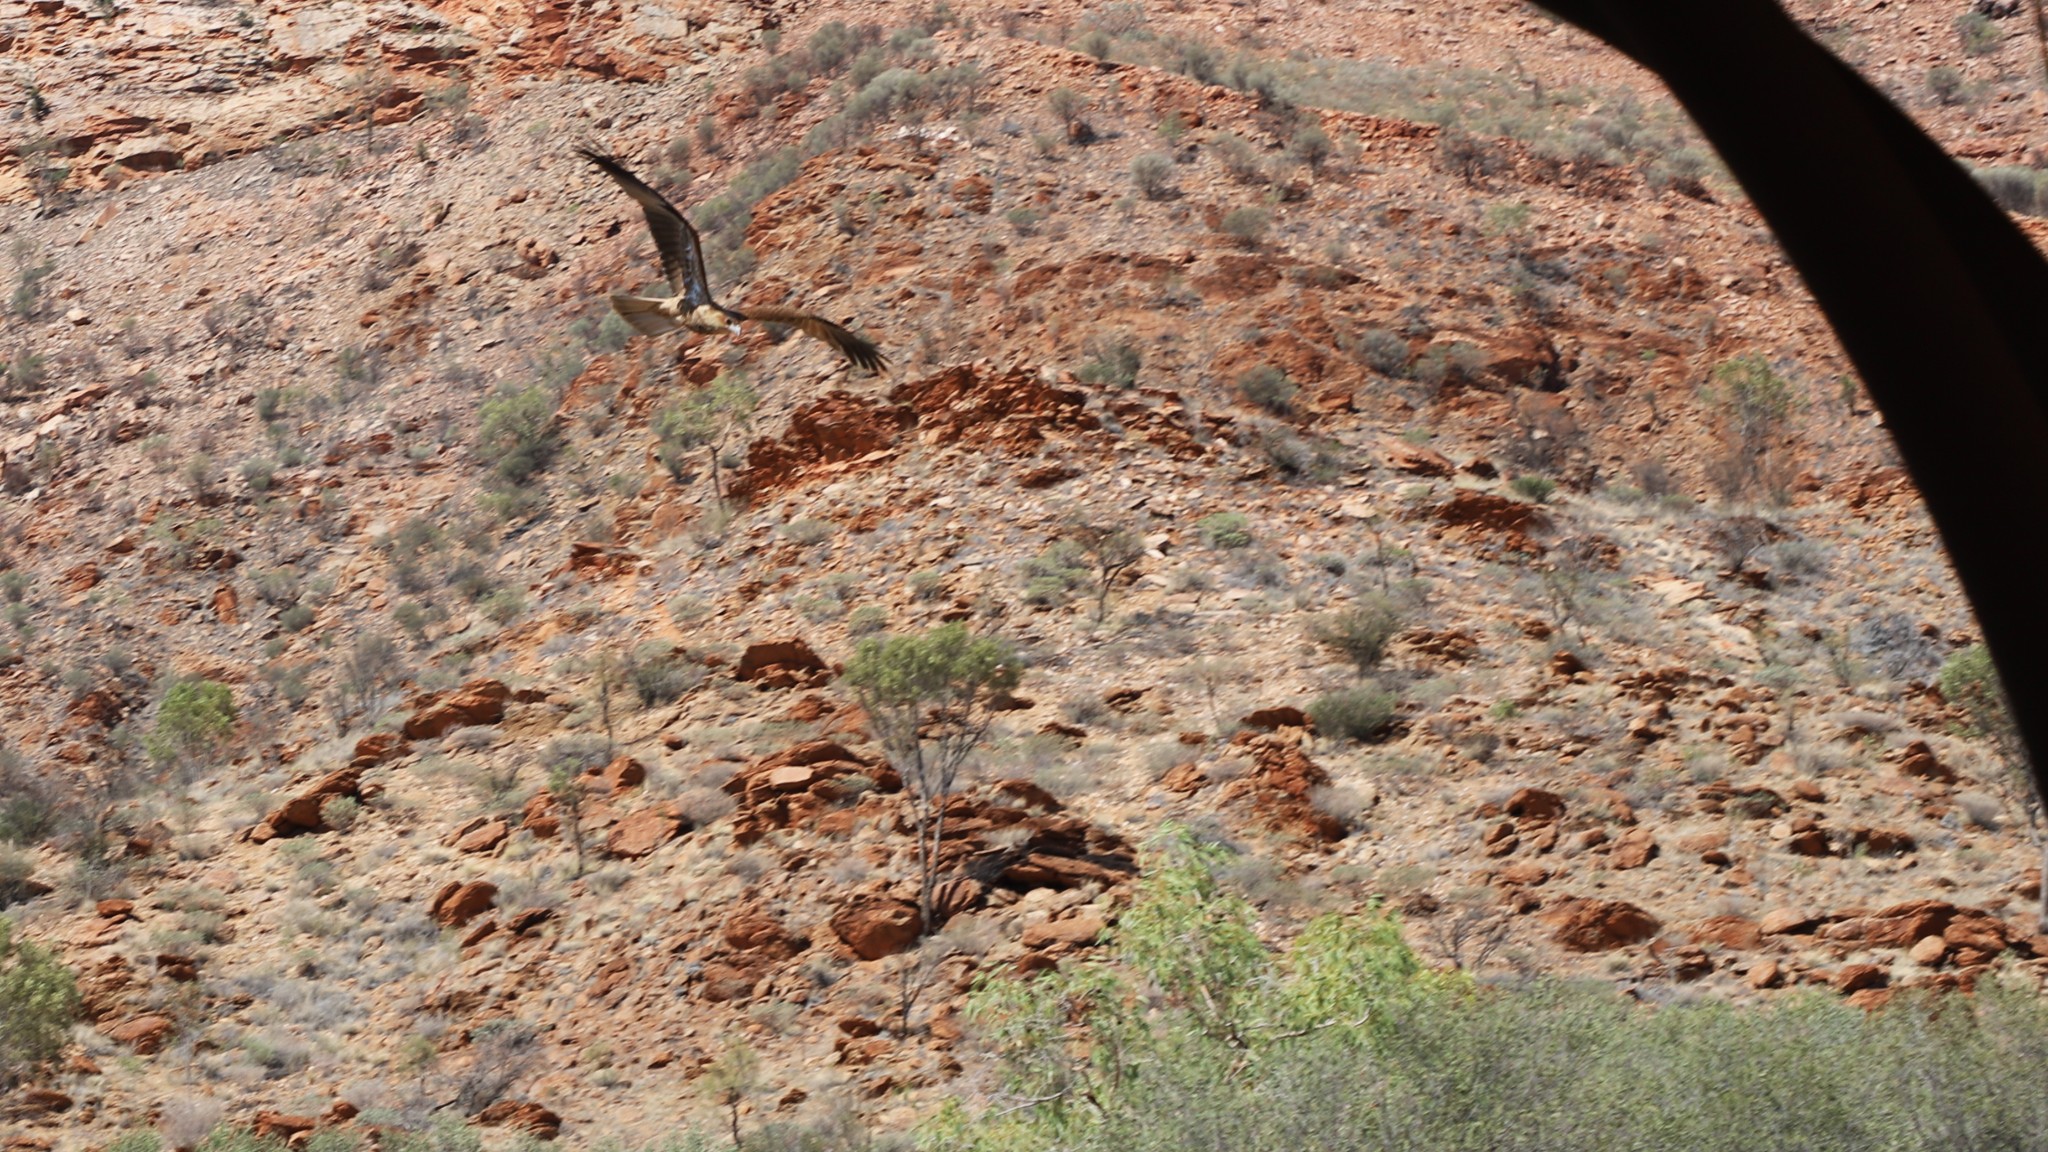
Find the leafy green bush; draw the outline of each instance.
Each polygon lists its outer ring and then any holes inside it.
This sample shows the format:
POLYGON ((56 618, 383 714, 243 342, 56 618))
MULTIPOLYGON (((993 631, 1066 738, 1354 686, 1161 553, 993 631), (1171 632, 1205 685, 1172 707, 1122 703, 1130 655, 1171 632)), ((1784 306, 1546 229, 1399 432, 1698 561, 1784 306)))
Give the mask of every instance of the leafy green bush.
POLYGON ((1360 333, 1356 343, 1356 352, 1371 368, 1385 375, 1398 377, 1406 372, 1412 359, 1407 339, 1386 328, 1369 328, 1360 333))
POLYGON ((1410 364, 1409 374, 1413 379, 1432 388, 1440 388, 1446 384, 1467 381, 1485 365, 1484 351, 1469 342, 1454 341, 1447 344, 1432 344, 1410 364))
POLYGON ((1124 334, 1111 337, 1091 336, 1084 344, 1084 351, 1090 358, 1075 374, 1084 382, 1101 386, 1128 388, 1134 386, 1143 361, 1142 351, 1124 334))
POLYGON ((145 743, 153 757, 161 761, 212 754, 224 746, 232 735, 237 715, 231 688, 223 683, 202 680, 178 682, 168 690, 159 708, 156 723, 145 743))
POLYGON ((760 398, 740 372, 721 372, 713 381, 661 411, 651 425, 658 439, 657 458, 679 484, 690 475, 689 453, 703 448, 713 483, 714 494, 722 498, 721 457, 728 440, 748 429, 760 398))
POLYGON ((623 669, 625 680, 645 708, 673 702, 703 679, 703 672, 689 664, 665 642, 650 641, 637 646, 627 657, 623 669))
POLYGON ((1333 141, 1318 123, 1311 120, 1303 122, 1288 142, 1287 150, 1290 155, 1310 168, 1312 172, 1318 171, 1334 149, 1333 141))
POLYGON ((1534 474, 1522 474, 1510 480, 1510 487, 1517 493, 1537 503, 1545 503, 1554 492, 1557 486, 1555 481, 1547 477, 1534 474))
POLYGON ((1308 713, 1318 733, 1328 738, 1364 742, 1381 735, 1393 720, 1398 702, 1395 696, 1369 683, 1320 695, 1309 707, 1308 713))
POLYGON ((1170 156, 1155 152, 1147 152, 1136 157, 1131 164, 1130 172, 1133 183, 1145 198, 1155 200, 1165 199, 1171 189, 1171 176, 1174 164, 1170 156))
POLYGON ((1974 169, 1972 174, 1983 189, 1995 202, 2009 211, 2031 215, 2042 215, 2042 173, 2030 168, 2018 166, 1994 166, 1974 169))
POLYGON ((1271 214, 1263 209, 1248 206, 1233 209, 1223 215, 1219 227, 1222 233, 1246 246, 1255 246, 1264 235, 1271 220, 1271 214))
POLYGON ((1401 613, 1391 600, 1374 595, 1349 608, 1318 616, 1309 623, 1309 636, 1314 642, 1354 664, 1361 676, 1378 664, 1388 643, 1403 626, 1401 613))
POLYGON ((2004 34, 1995 21, 1983 12, 1973 10, 1955 18, 1954 24, 1961 46, 1968 56, 1986 55, 1998 50, 2004 39, 2004 34))
POLYGON ((1260 365, 1243 372, 1236 381, 1238 391, 1248 402, 1277 416, 1284 416, 1291 411, 1292 402, 1298 390, 1282 370, 1272 365, 1260 365))
POLYGON ((1904 996, 1872 1012, 1820 991, 1750 1008, 1711 1001, 1639 1004, 1604 986, 1542 980, 1494 987, 1422 966, 1389 917, 1322 916, 1279 953, 1260 944, 1255 911, 1218 881, 1232 863, 1227 854, 1171 828, 1099 959, 1072 962, 1026 981, 984 975, 969 999, 968 1015, 1000 1061, 1001 1092, 982 1115, 952 1103, 925 1126, 925 1146, 979 1152, 1056 1148, 1080 1152, 1181 1152, 1185 1149, 1314 1149, 1318 1152, 1756 1152, 1940 1152, 1947 1149, 2036 1148, 2048 1126, 2048 1101, 2022 1070, 2048 1056, 2048 1009, 2035 994, 1981 981, 1974 996, 1904 996))
POLYGON ((1026 603, 1040 607, 1056 607, 1066 603, 1092 580, 1086 557, 1078 544, 1070 540, 1060 540, 1036 556, 1026 560, 1019 567, 1025 583, 1024 598, 1026 603))
POLYGON ((63 795, 53 780, 30 768, 11 747, 0 746, 0 841, 7 845, 33 845, 55 831, 63 818, 63 795))
POLYGON ((1204 543, 1211 548, 1224 549, 1237 549, 1247 547, 1254 541, 1247 516, 1238 512, 1221 512, 1204 517, 1196 523, 1196 527, 1204 543))
POLYGON ((556 406, 554 393, 540 383, 523 387, 501 386, 480 408, 478 453, 505 480, 520 486, 548 467, 560 447, 560 438, 553 419, 556 406))
POLYGON ((1951 65, 1937 65, 1928 70, 1925 80, 1928 91, 1944 106, 1958 102, 1964 87, 1965 77, 1961 69, 1951 65))
POLYGON ((25 941, 15 940, 13 923, 0 918, 0 1085, 12 1084, 28 1067, 54 1058, 65 1045, 71 1023, 78 1015, 80 1000, 72 973, 48 951, 25 941))

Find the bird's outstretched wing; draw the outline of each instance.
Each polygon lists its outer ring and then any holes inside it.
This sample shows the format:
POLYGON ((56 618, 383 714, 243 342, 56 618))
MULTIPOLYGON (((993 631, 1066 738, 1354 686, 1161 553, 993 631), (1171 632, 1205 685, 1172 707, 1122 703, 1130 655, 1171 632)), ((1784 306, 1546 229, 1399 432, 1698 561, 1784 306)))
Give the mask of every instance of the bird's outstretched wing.
POLYGON ((699 236, 678 209, 614 158, 586 147, 578 147, 577 153, 598 167, 640 205, 660 255, 665 279, 692 309, 712 302, 699 236))
POLYGON ((870 372, 880 373, 888 367, 888 361, 873 343, 842 326, 815 314, 783 306, 763 305, 746 308, 744 314, 747 319, 791 326, 828 345, 843 355, 854 364, 870 372))

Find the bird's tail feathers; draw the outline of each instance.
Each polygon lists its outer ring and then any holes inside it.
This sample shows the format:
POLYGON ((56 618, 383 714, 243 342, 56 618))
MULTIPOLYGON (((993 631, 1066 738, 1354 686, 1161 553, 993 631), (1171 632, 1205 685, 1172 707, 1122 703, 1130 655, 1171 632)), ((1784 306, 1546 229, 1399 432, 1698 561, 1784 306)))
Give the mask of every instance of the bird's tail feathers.
POLYGON ((647 335, 657 335, 671 331, 680 326, 678 321, 664 311, 665 300, 614 293, 609 298, 614 311, 638 332, 647 335))

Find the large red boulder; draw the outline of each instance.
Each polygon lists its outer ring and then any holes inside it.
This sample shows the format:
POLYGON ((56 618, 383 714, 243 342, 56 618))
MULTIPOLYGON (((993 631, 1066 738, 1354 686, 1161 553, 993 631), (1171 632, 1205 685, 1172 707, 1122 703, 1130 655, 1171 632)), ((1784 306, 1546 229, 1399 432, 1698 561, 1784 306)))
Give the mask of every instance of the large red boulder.
POLYGON ((414 713, 400 729, 404 737, 411 740, 434 739, 457 727, 497 724, 504 719, 507 701, 513 697, 510 689, 500 681, 484 679, 470 682, 453 691, 434 694, 416 702, 414 713))
POLYGON ((1625 901, 1582 901, 1565 913, 1554 939, 1566 949, 1579 952, 1600 952, 1648 940, 1659 930, 1659 924, 1649 913, 1625 901))
POLYGON ((461 927, 477 916, 495 906, 497 887, 488 881, 448 882, 430 903, 429 914, 433 919, 447 927, 461 927))
POLYGON ((607 853, 618 858, 635 859, 647 856, 681 832, 684 822, 679 815, 665 809, 648 809, 625 816, 609 831, 605 846, 607 853))
POLYGON ((105 1031, 109 1039, 127 1046, 138 1054, 147 1055, 159 1051, 174 1031, 174 1024, 168 1017, 154 1014, 145 1014, 127 1019, 105 1031))
POLYGON ((863 960, 876 960, 902 950, 917 941, 923 932, 924 926, 918 908, 909 902, 881 896, 861 896, 851 901, 834 914, 829 927, 863 960))

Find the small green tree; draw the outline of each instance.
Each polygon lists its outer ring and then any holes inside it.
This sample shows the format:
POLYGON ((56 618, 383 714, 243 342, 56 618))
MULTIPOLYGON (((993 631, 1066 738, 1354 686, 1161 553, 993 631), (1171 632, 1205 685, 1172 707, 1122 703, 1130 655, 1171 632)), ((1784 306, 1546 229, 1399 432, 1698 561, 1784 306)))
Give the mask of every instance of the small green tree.
POLYGON ((712 1103, 726 1110, 733 1147, 737 1152, 742 1146, 739 1122, 740 1108, 748 1096, 761 1086, 760 1058, 748 1044, 741 1040, 705 1066, 700 1086, 712 1103))
POLYGON ((169 689, 159 707, 156 724, 145 741, 145 747, 155 760, 164 765, 214 756, 225 748, 232 736, 237 716, 232 690, 225 684, 213 681, 180 681, 169 689))
POLYGON ((972 636, 963 624, 954 623, 918 635, 861 640, 842 678, 871 719, 876 733, 910 794, 919 878, 919 908, 925 932, 935 930, 933 901, 945 831, 945 810, 961 772, 993 722, 993 697, 1016 687, 1022 676, 1014 646, 997 638, 972 636))
POLYGON ((1790 419, 1794 399, 1791 384, 1760 355, 1750 354, 1728 360, 1715 369, 1708 397, 1717 415, 1721 444, 1721 454, 1708 461, 1708 475, 1725 498, 1731 500, 1757 488, 1776 498, 1789 480, 1789 468, 1777 449, 1790 419))
POLYGON ((652 427, 658 439, 657 458, 679 484, 689 473, 688 457, 691 452, 706 448, 715 497, 724 498, 720 476, 721 458, 729 438, 747 431, 760 398, 740 373, 722 373, 709 384, 660 412, 652 427))
POLYGON ((1117 578, 1145 557, 1145 543, 1137 532, 1126 526, 1095 522, 1077 518, 1068 523, 1065 536, 1076 545, 1086 559, 1096 588, 1096 622, 1101 623, 1106 615, 1107 600, 1117 578))
POLYGON ((575 860, 574 877, 581 877, 585 868, 585 852, 583 818, 583 806, 584 794, 579 781, 580 772, 572 766, 558 765, 550 769, 547 787, 560 823, 563 835, 569 840, 575 860))
POLYGON ((53 1059, 64 1047, 71 1024, 79 1013, 80 999, 72 973, 47 950, 14 937, 14 924, 0 917, 0 1086, 12 1085, 28 1067, 53 1059))

